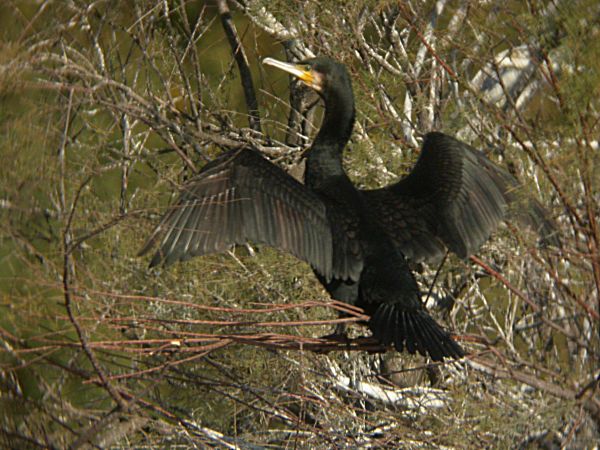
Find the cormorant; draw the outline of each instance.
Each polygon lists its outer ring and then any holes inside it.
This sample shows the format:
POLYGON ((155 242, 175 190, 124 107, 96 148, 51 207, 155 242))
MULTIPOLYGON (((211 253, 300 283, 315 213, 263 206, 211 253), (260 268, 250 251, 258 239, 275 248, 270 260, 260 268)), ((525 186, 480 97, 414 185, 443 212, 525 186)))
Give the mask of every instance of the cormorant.
POLYGON ((393 344, 398 351, 418 352, 440 362, 445 357, 461 358, 465 353, 451 336, 432 319, 423 305, 418 287, 405 258, 417 261, 438 259, 448 249, 464 258, 474 252, 489 236, 503 217, 516 181, 509 173, 496 166, 481 152, 445 134, 432 132, 425 135, 421 154, 412 172, 396 183, 380 189, 362 190, 356 188, 345 173, 342 163, 342 153, 353 129, 355 110, 351 81, 345 66, 326 57, 316 57, 293 65, 268 58, 263 63, 288 72, 316 91, 324 100, 325 112, 321 127, 307 154, 304 186, 252 148, 237 149, 226 152, 205 166, 187 185, 175 205, 170 208, 139 254, 144 255, 159 241, 159 247, 149 266, 166 265, 195 256, 224 251, 234 245, 252 241, 280 248, 309 263, 320 281, 332 297, 363 308, 370 317, 368 324, 375 338, 384 345, 393 344))

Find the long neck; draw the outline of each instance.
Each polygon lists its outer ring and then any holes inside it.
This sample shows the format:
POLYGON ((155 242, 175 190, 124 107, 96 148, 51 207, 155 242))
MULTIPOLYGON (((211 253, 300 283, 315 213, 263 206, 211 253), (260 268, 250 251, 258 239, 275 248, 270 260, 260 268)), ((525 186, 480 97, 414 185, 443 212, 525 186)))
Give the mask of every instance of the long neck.
POLYGON ((315 187, 323 182, 328 178, 345 175, 342 164, 342 153, 351 135, 355 117, 354 102, 351 90, 342 94, 331 93, 325 100, 325 113, 321 127, 307 155, 306 183, 315 187))

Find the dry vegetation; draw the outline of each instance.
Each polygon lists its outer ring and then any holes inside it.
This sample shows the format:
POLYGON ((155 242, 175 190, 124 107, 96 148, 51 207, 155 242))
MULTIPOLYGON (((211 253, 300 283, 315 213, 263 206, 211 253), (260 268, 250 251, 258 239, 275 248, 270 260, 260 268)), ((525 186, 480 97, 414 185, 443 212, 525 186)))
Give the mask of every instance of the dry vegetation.
MULTIPOLYGON (((10 448, 124 447, 229 448, 448 447, 597 448, 600 423, 600 257, 599 253, 600 9, 597 0, 474 2, 427 1, 379 2, 230 1, 234 21, 229 20, 223 2, 149 0, 133 2, 44 0, 0 3, 0 97, 0 444, 10 448), (563 248, 542 248, 531 233, 508 222, 471 262, 449 257, 437 279, 429 304, 472 354, 463 360, 433 367, 423 358, 381 351, 356 325, 350 349, 317 337, 331 332, 341 305, 329 300, 305 264, 269 248, 238 248, 228 254, 200 258, 166 269, 147 270, 147 260, 134 256, 180 185, 207 161, 225 149, 253 144, 284 167, 295 167, 318 126, 321 108, 305 90, 288 85, 288 77, 260 66, 264 56, 294 59, 313 54, 333 55, 350 67, 357 98, 357 123, 347 156, 347 170, 357 182, 374 188, 405 174, 417 155, 422 134, 437 128, 477 146, 506 167, 549 209, 558 226, 563 248), (243 92, 239 69, 252 75, 253 87, 243 92), (244 50, 245 57, 234 59, 232 49, 244 50)), ((438 267, 418 267, 418 277, 426 293, 438 267)))

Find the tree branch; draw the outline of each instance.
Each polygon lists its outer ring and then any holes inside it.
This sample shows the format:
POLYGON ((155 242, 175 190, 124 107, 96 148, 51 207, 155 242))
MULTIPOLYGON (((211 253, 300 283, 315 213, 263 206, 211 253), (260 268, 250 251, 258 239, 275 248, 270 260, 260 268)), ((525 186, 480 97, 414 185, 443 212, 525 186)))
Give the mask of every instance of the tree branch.
POLYGON ((249 115, 249 127, 255 131, 261 132, 261 126, 257 100, 250 70, 245 52, 235 26, 233 22, 230 10, 226 0, 218 0, 217 3, 222 25, 229 42, 240 73, 241 79, 249 115))

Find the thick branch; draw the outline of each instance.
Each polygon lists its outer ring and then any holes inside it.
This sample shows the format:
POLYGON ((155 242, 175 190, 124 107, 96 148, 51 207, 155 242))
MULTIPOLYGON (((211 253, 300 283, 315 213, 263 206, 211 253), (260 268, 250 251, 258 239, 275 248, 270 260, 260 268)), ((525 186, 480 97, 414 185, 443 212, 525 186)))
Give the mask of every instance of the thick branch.
POLYGON ((247 58, 232 19, 230 10, 226 0, 218 0, 217 4, 223 28, 226 34, 239 70, 247 106, 249 115, 249 124, 250 128, 261 133, 260 115, 259 117, 258 105, 247 58))

